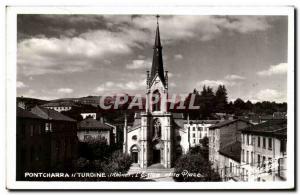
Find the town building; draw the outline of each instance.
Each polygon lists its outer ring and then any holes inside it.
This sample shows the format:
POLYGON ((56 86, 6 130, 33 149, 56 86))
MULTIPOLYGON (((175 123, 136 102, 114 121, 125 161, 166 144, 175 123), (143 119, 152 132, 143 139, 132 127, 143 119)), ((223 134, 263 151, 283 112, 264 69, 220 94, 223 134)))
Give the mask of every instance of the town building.
POLYGON ((103 141, 105 144, 110 145, 115 143, 115 137, 114 135, 116 127, 112 125, 104 123, 93 118, 89 117, 85 119, 78 123, 78 129, 77 134, 79 141, 83 142, 98 141, 103 141))
POLYGON ((49 109, 39 106, 35 106, 29 111, 36 115, 45 120, 45 132, 50 134, 50 142, 49 146, 51 146, 49 156, 51 167, 59 169, 65 167, 69 168, 72 162, 77 156, 77 145, 78 141, 77 136, 77 126, 75 120, 58 112, 53 109, 49 109))
POLYGON ((22 108, 17 107, 17 114, 16 118, 17 122, 16 137, 16 174, 17 180, 24 180, 24 175, 25 171, 35 171, 39 170, 40 171, 47 170, 50 166, 50 151, 51 153, 50 137, 47 133, 45 127, 46 120, 22 108))
POLYGON ((76 104, 70 101, 66 101, 68 102, 51 102, 41 105, 43 107, 48 109, 52 109, 59 112, 65 111, 69 111, 70 110, 74 107, 79 107, 76 104))
POLYGON ((223 181, 239 181, 242 179, 240 167, 241 159, 241 141, 237 141, 227 145, 219 150, 219 163, 223 166, 219 166, 217 170, 220 176, 223 181))
POLYGON ((241 180, 248 181, 281 181, 286 179, 285 171, 286 169, 286 158, 287 124, 287 120, 268 120, 268 121, 257 125, 248 127, 241 130, 241 141, 242 139, 241 155, 242 175, 244 176, 241 180))
POLYGON ((189 146, 192 147, 198 146, 201 145, 201 140, 206 137, 208 138, 209 136, 209 127, 220 122, 219 120, 189 120, 189 119, 184 121, 184 128, 188 133, 189 146))
POLYGON ((230 167, 230 160, 226 158, 232 156, 236 157, 232 159, 236 162, 232 162, 232 164, 238 164, 239 162, 238 158, 235 152, 240 150, 236 148, 241 140, 241 134, 240 130, 252 125, 252 124, 246 121, 239 119, 235 119, 233 120, 225 120, 209 127, 209 160, 212 164, 212 168, 216 170, 224 179, 225 173, 225 167, 229 165, 230 167))
POLYGON ((97 116, 97 113, 83 113, 79 114, 81 115, 83 119, 90 118, 92 118, 96 120, 97 116))

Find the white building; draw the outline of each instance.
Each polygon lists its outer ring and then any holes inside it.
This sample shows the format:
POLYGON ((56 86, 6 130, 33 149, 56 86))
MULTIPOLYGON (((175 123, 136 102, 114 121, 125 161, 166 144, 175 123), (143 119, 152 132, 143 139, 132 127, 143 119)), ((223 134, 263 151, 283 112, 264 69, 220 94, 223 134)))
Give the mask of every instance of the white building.
POLYGON ((184 123, 184 129, 188 132, 189 136, 188 138, 190 147, 194 147, 200 145, 201 140, 206 137, 209 137, 209 127, 221 121, 217 120, 186 120, 184 123))
POLYGON ((81 115, 83 119, 90 118, 96 119, 97 115, 96 113, 82 113, 79 115, 81 115))
POLYGON ((69 111, 70 110, 75 106, 77 106, 72 102, 50 102, 46 104, 44 104, 41 106, 48 109, 52 109, 59 112, 65 111, 69 111))
POLYGON ((242 130, 241 138, 242 142, 241 153, 241 164, 243 168, 244 172, 244 176, 243 180, 248 181, 279 181, 287 179, 285 175, 286 169, 285 165, 286 159, 286 151, 287 127, 286 120, 271 120, 242 130))

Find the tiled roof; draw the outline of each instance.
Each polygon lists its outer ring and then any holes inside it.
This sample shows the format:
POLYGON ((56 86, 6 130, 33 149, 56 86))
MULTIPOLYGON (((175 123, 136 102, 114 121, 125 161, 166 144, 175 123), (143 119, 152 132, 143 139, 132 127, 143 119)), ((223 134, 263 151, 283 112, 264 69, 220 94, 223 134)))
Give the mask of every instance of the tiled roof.
POLYGON ((181 128, 185 128, 184 127, 185 120, 181 119, 175 119, 173 120, 175 124, 176 125, 181 128))
MULTIPOLYGON (((216 124, 220 122, 220 120, 189 120, 190 125, 191 123, 194 124, 216 124)), ((184 123, 187 124, 188 122, 186 119, 184 123)))
POLYGON ((172 113, 173 120, 174 119, 184 119, 184 117, 183 113, 172 113))
POLYGON ((259 134, 263 134, 265 135, 279 137, 283 138, 287 136, 287 120, 283 119, 276 119, 274 120, 269 120, 263 123, 258 124, 253 126, 248 127, 241 130, 243 134, 244 133, 259 134))
POLYGON ((41 105, 43 107, 68 107, 76 105, 72 102, 51 102, 41 105))
POLYGON ((245 120, 239 119, 235 119, 233 120, 225 120, 215 124, 216 125, 212 125, 212 126, 208 128, 213 129, 214 129, 229 125, 238 121, 242 121, 251 125, 252 125, 251 123, 245 120))
POLYGON ((17 107, 17 117, 21 118, 25 118, 38 119, 44 119, 30 112, 19 107, 17 107))
POLYGON ((220 149, 219 152, 221 154, 238 162, 240 162, 241 156, 241 142, 234 142, 236 143, 232 143, 220 149))
POLYGON ((31 109, 31 112, 36 115, 40 116, 41 118, 50 120, 65 121, 75 122, 75 120, 56 111, 52 109, 49 109, 38 106, 35 106, 35 107, 31 109))
POLYGON ((97 130, 111 130, 112 128, 112 127, 106 124, 92 118, 88 118, 78 123, 78 129, 80 130, 84 129, 97 130))

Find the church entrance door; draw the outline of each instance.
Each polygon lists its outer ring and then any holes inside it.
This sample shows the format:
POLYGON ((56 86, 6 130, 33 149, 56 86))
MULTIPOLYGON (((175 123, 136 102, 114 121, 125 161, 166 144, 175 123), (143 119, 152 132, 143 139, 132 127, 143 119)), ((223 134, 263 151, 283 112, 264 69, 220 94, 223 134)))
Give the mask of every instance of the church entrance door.
POLYGON ((160 150, 154 149, 153 152, 153 164, 160 163, 160 160, 161 158, 160 155, 161 157, 160 153, 161 155, 160 150))
POLYGON ((132 152, 132 159, 133 163, 138 163, 138 152, 132 152))

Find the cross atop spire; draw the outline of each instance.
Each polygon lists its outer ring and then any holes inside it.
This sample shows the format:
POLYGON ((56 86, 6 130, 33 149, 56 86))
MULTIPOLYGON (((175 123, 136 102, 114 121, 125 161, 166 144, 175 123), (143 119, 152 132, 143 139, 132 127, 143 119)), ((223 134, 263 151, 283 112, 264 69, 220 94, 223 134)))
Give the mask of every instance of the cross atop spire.
POLYGON ((160 16, 158 15, 156 15, 157 20, 157 24, 159 24, 158 19, 159 21, 160 16))

